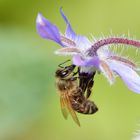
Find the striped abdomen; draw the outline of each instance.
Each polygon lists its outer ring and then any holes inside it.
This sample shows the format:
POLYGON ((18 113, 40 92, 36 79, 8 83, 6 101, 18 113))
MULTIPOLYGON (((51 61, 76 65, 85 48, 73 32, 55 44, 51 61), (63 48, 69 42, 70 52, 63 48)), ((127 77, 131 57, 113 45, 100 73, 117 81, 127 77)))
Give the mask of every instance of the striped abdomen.
POLYGON ((72 108, 76 111, 83 114, 93 114, 98 111, 98 109, 96 105, 95 106, 94 102, 91 101, 84 98, 81 99, 84 99, 79 102, 75 100, 72 101, 72 108))

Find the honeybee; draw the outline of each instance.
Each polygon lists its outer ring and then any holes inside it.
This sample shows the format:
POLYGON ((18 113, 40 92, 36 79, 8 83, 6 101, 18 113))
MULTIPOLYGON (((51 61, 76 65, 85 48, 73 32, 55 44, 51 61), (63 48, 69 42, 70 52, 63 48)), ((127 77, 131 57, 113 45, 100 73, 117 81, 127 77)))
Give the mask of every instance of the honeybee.
POLYGON ((73 75, 75 75, 74 70, 76 66, 74 65, 69 65, 71 66, 62 67, 56 70, 55 77, 56 75, 56 82, 57 88, 60 94, 60 98, 61 110, 63 115, 66 120, 68 116, 67 110, 71 115, 74 121, 80 126, 80 123, 77 116, 75 112, 76 111, 83 114, 92 114, 96 112, 98 110, 96 106, 93 102, 88 100, 84 97, 84 93, 80 87, 78 86, 77 77, 73 75))
POLYGON ((56 78, 56 82, 57 88, 60 94, 60 98, 61 110, 63 115, 66 120, 68 116, 67 110, 68 110, 72 117, 75 122, 80 126, 80 123, 76 114, 72 107, 71 102, 72 91, 75 89, 76 89, 77 85, 76 78, 72 76, 71 75, 74 70, 75 66, 76 65, 70 65, 70 66, 58 69, 57 69, 55 74, 56 78))

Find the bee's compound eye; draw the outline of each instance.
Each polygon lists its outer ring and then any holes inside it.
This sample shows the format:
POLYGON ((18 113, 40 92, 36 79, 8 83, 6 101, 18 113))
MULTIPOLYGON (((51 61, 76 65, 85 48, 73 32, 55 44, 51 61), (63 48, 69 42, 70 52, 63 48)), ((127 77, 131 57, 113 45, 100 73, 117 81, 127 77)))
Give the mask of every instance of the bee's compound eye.
POLYGON ((65 76, 70 72, 67 70, 63 71, 62 71, 61 75, 62 73, 62 76, 65 76))

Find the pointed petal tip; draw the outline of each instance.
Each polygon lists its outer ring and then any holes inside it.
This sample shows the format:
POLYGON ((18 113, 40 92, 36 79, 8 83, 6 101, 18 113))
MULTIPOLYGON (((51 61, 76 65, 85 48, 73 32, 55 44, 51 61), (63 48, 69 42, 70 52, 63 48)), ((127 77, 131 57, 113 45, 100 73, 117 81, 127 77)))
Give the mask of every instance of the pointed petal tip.
POLYGON ((42 16, 42 13, 40 12, 38 12, 37 17, 42 16))
POLYGON ((38 33, 42 38, 54 41, 62 46, 63 46, 63 45, 60 38, 60 33, 59 29, 56 25, 52 23, 47 19, 40 13, 38 13, 36 20, 36 28, 38 33))
POLYGON ((60 12, 64 10, 61 9, 63 9, 62 5, 60 8, 60 12))
POLYGON ((44 24, 43 18, 44 18, 41 13, 38 13, 36 20, 36 23, 41 25, 45 25, 44 24))
POLYGON ((62 9, 64 8, 60 7, 60 13, 66 23, 67 24, 71 24, 69 22, 62 9))
POLYGON ((61 5, 60 9, 60 13, 63 18, 67 21, 68 21, 68 20, 63 11, 63 7, 61 5))

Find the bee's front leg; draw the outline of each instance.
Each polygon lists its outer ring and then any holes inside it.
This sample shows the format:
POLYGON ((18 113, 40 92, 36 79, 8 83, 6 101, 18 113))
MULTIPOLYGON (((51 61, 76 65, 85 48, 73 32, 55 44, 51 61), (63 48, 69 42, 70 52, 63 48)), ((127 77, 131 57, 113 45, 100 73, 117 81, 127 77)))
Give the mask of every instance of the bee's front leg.
POLYGON ((71 60, 66 60, 66 61, 58 65, 60 68, 66 68, 62 66, 64 64, 70 61, 71 60))

